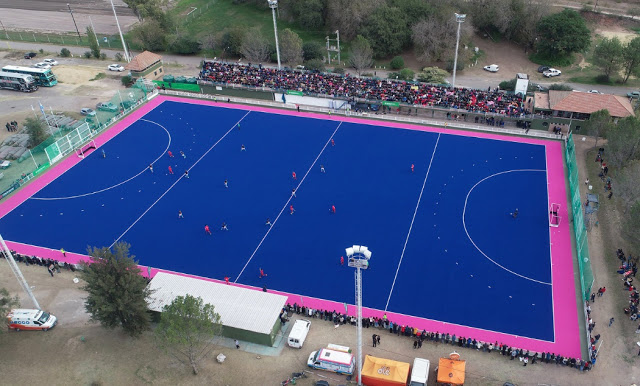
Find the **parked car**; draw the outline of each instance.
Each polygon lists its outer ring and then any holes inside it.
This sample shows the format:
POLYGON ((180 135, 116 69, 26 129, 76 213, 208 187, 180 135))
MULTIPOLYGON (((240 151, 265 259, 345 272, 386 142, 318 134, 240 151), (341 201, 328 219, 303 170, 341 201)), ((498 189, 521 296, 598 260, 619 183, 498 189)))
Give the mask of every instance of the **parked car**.
POLYGON ((108 70, 110 71, 114 71, 121 72, 125 70, 126 69, 122 66, 118 64, 111 64, 108 66, 108 70))
POLYGON ((484 70, 491 72, 498 72, 499 70, 499 65, 495 64, 491 64, 493 65, 483 66, 484 70))
POLYGON ((97 115, 96 114, 96 113, 93 109, 89 108, 82 108, 80 111, 81 114, 85 116, 89 116, 89 117, 97 115))
POLYGON ((96 105, 97 110, 103 111, 116 112, 119 110, 118 106, 111 102, 101 102, 96 105))
POLYGON ((588 93, 596 94, 600 94, 602 93, 597 90, 593 89, 591 90, 589 90, 588 93))
POLYGON ((539 74, 540 73, 543 73, 551 68, 550 66, 542 65, 540 66, 539 66, 537 70, 539 74))
POLYGON ((34 64, 33 67, 44 69, 50 69, 51 67, 51 66, 44 62, 41 62, 34 64))
POLYGON ((537 91, 541 91, 541 92, 549 90, 547 88, 539 84, 536 84, 535 86, 537 91))
POLYGON ((634 99, 640 99, 640 91, 634 91, 627 94, 627 97, 634 99))
POLYGON ((58 63, 56 60, 48 58, 49 59, 44 59, 43 62, 51 66, 55 66, 59 64, 58 63))
POLYGON ((561 71, 553 68, 551 68, 544 72, 543 71, 543 75, 546 77, 553 77, 561 75, 561 71))
POLYGON ((38 55, 34 52, 27 52, 29 53, 25 53, 24 56, 25 59, 30 59, 37 56, 38 55))

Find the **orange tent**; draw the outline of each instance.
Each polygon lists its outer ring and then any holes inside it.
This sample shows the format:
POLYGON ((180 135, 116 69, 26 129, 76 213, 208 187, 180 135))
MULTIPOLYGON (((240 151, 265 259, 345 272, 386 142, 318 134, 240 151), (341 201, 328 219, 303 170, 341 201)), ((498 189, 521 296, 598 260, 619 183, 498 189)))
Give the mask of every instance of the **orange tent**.
POLYGON ((439 361, 437 380, 438 384, 457 385, 464 385, 465 375, 466 361, 457 359, 460 356, 456 353, 451 355, 451 358, 440 358, 439 361))
POLYGON ((362 381, 365 386, 406 386, 409 377, 410 365, 409 363, 395 361, 366 355, 365 358, 362 369, 362 381))

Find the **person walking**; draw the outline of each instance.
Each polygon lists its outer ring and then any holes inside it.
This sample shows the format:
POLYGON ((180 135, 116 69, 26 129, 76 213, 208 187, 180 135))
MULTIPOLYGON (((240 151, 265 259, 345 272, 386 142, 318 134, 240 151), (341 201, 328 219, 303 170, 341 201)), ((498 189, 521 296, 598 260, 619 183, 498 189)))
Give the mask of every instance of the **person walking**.
POLYGON ((224 184, 225 188, 228 188, 228 181, 229 180, 225 179, 224 184))
POLYGON ((167 152, 169 157, 172 158, 175 156, 173 154, 170 150, 167 152))
POLYGON ((226 276, 224 279, 227 285, 231 284, 230 283, 230 277, 226 276))
POLYGON ((106 158, 106 154, 104 149, 101 149, 102 154, 103 158, 106 158))
POLYGON ((221 228, 221 230, 228 231, 228 228, 226 222, 223 222, 221 228))
POLYGON ((615 319, 614 317, 611 317, 609 323, 608 327, 612 327, 610 326, 614 323, 615 319))
POLYGON ((187 178, 189 178, 189 172, 187 169, 184 173, 184 177, 187 178))
POLYGON ((173 176, 174 173, 171 166, 168 166, 169 175, 170 174, 172 174, 173 176))
POLYGON ((265 225, 270 227, 272 224, 270 221, 270 218, 267 218, 265 225))
POLYGON ((517 207, 514 212, 510 213, 510 214, 514 219, 518 217, 519 211, 517 207))
POLYGON ((236 338, 234 341, 235 347, 236 345, 236 349, 239 349, 240 347, 239 342, 236 338))
POLYGON ((186 155, 185 154, 181 149, 180 154, 184 159, 186 159, 186 155))
POLYGON ((150 172, 153 173, 153 164, 150 164, 149 167, 150 172))
POLYGON ((208 225, 205 225, 204 229, 207 234, 212 235, 212 234, 208 225))
POLYGON ((344 258, 342 255, 340 258, 340 264, 343 265, 344 265, 344 258))
POLYGON ((376 339, 377 345, 380 345, 380 335, 376 335, 376 339))
POLYGON ((294 187, 292 190, 292 197, 296 197, 296 190, 294 187))
POLYGON ((181 210, 179 210, 178 213, 178 217, 179 219, 183 219, 184 218, 183 214, 181 210))
POLYGON ((415 169, 415 165, 413 163, 411 166, 411 172, 413 173, 415 169))
POLYGON ((377 336, 378 335, 374 334, 373 333, 372 338, 373 347, 376 347, 377 343, 377 336))
POLYGON ((293 180, 297 180, 297 176, 295 171, 293 172, 292 173, 292 178, 293 180))
POLYGON ((336 213, 336 209, 335 205, 332 205, 330 209, 331 213, 335 214, 336 213))
POLYGON ((265 274, 263 269, 261 268, 259 268, 260 277, 259 275, 259 277, 260 279, 267 276, 267 274, 265 274))
POLYGON ((292 206, 294 205, 290 205, 290 214, 292 215, 295 211, 294 207, 292 206))
POLYGON ((325 173, 325 169, 323 165, 320 165, 320 169, 321 173, 325 173))
POLYGON ((246 151, 246 148, 244 144, 242 144, 241 147, 241 151, 246 151))

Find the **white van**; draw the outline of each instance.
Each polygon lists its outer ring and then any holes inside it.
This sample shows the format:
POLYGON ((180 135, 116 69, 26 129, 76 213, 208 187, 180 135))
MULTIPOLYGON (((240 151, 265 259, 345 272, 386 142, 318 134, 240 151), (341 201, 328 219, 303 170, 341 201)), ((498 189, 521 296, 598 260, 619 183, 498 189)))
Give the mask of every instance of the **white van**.
POLYGON ((298 319, 294 324, 289 335, 287 342, 290 347, 297 348, 302 348, 303 345, 309 331, 311 322, 303 319, 298 319))
POLYGON ((419 358, 415 358, 413 364, 409 386, 427 386, 428 377, 430 366, 430 361, 426 359, 419 358))
POLYGON ((312 352, 308 358, 307 365, 312 368, 331 371, 341 374, 352 375, 355 367, 355 360, 353 355, 346 352, 332 350, 324 348, 320 350, 312 352))
POLYGON ((41 310, 31 309, 14 309, 7 315, 8 323, 8 327, 17 331, 24 330, 39 330, 46 331, 55 326, 57 322, 57 318, 50 314, 41 310))

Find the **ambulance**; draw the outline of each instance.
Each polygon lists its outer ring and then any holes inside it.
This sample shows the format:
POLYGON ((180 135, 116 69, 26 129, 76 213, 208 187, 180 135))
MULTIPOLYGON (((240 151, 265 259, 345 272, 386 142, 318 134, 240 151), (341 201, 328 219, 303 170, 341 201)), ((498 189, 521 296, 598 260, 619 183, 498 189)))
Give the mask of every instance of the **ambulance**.
POLYGON ((14 329, 15 331, 26 330, 39 330, 46 331, 54 327, 57 323, 57 318, 50 314, 41 310, 31 309, 13 309, 7 316, 9 329, 14 329))

